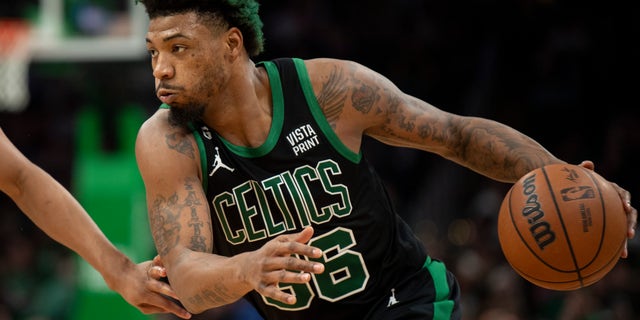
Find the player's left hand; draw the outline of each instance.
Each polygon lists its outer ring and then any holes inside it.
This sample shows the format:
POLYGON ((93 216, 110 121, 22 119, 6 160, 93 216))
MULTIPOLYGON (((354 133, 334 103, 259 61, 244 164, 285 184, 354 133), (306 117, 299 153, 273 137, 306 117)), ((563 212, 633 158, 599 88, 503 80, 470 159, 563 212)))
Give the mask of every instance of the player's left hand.
MULTIPOLYGON (((628 226, 627 233, 627 238, 632 240, 635 236, 635 229, 637 225, 637 211, 631 204, 631 196, 630 192, 621 187, 617 183, 610 182, 613 187, 619 194, 625 211, 627 215, 628 226)), ((581 166, 590 170, 594 171, 594 166, 593 161, 582 161, 581 166)), ((624 247, 621 253, 621 258, 628 258, 628 253, 627 242, 625 241, 624 247)))

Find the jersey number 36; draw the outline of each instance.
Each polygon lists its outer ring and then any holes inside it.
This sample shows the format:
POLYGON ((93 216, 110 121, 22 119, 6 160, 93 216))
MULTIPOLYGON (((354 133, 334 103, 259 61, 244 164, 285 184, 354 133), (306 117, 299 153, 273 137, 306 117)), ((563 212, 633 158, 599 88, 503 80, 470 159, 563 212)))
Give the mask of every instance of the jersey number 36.
MULTIPOLYGON (((315 259, 304 257, 308 260, 323 263, 326 270, 321 274, 312 274, 312 282, 320 298, 332 302, 340 300, 364 290, 369 278, 369 274, 361 254, 349 249, 356 245, 352 230, 340 227, 311 240, 308 244, 323 250, 323 257, 315 259)), ((310 284, 295 284, 279 283, 280 290, 294 294, 298 300, 295 305, 289 305, 263 296, 265 303, 283 310, 292 311, 307 309, 316 295, 310 284)))

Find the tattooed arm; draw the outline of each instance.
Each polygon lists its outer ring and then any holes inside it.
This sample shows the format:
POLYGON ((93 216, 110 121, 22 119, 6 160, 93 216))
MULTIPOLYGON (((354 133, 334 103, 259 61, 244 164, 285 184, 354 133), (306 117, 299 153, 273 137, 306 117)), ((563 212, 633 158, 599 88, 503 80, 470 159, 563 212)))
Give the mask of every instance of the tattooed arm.
MULTIPOLYGON (((390 145, 414 148, 435 153, 486 176, 499 181, 513 182, 532 170, 548 164, 565 162, 554 156, 538 143, 520 132, 504 124, 484 118, 455 115, 444 111, 416 98, 403 93, 387 79, 371 70, 354 62, 325 59, 308 60, 306 64, 317 99, 329 123, 346 146, 356 153, 360 150, 362 135, 367 135, 390 145)), ((627 238, 634 238, 638 211, 630 205, 630 193, 615 183, 610 183, 619 194, 628 217, 627 238)), ((592 161, 583 161, 580 165, 591 170, 595 169, 592 161)), ((626 245, 621 256, 627 257, 626 245)))
POLYGON ((166 269, 168 278, 174 290, 187 310, 197 313, 236 301, 250 291, 255 290, 265 296, 290 304, 295 303, 295 297, 276 288, 278 282, 305 283, 311 280, 310 272, 319 273, 323 271, 323 265, 292 257, 292 254, 319 258, 321 251, 304 244, 313 236, 313 229, 308 228, 299 233, 277 237, 257 251, 243 253, 232 257, 226 257, 213 254, 213 235, 210 211, 202 185, 202 172, 195 140, 192 134, 177 127, 170 126, 167 119, 168 110, 160 110, 140 128, 136 144, 136 156, 140 172, 145 184, 150 225, 156 247, 166 269))
POLYGON ((390 145, 415 148, 435 153, 484 175, 499 181, 513 182, 531 170, 547 164, 564 162, 555 157, 534 140, 506 125, 483 118, 461 116, 446 112, 416 98, 403 93, 389 80, 369 69, 354 62, 325 59, 308 60, 306 63, 318 101, 332 127, 346 146, 355 152, 360 150, 362 136, 365 134, 390 145))
POLYGON ((109 287, 120 294, 126 301, 144 313, 153 313, 170 312, 186 319, 190 317, 186 311, 162 295, 175 297, 174 293, 166 283, 148 277, 147 271, 152 261, 135 264, 111 243, 72 194, 44 170, 33 163, 19 151, 0 129, 0 190, 8 195, 31 220, 51 238, 72 250, 83 258, 100 273, 109 287))

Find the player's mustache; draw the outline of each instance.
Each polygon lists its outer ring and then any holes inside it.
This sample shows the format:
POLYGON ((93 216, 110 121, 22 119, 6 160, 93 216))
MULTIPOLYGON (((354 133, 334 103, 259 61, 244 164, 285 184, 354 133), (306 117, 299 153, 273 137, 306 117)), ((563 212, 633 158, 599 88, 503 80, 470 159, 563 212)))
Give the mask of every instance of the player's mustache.
POLYGON ((159 90, 163 89, 170 90, 175 90, 175 91, 185 89, 181 86, 176 86, 161 82, 160 82, 156 88, 155 89, 155 93, 157 94, 159 90))

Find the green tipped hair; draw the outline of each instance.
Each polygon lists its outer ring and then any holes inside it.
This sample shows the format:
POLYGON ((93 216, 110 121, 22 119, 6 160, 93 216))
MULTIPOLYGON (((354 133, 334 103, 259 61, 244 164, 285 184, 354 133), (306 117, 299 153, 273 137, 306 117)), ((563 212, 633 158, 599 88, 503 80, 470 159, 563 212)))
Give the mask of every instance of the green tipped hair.
POLYGON ((264 35, 262 30, 263 24, 259 15, 259 4, 254 0, 134 0, 136 4, 140 3, 144 5, 147 13, 150 19, 162 16, 167 16, 189 12, 194 12, 206 19, 211 19, 214 21, 224 20, 222 22, 229 27, 237 27, 243 34, 245 48, 250 57, 254 57, 261 53, 264 49, 264 35))

